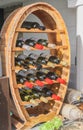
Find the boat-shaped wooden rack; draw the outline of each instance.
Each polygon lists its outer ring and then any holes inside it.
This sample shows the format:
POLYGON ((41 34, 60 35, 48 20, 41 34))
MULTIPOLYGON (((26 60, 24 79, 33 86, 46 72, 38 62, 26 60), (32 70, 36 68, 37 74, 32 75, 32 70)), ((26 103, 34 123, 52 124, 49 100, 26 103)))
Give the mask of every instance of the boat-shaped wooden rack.
MULTIPOLYGON (((21 129, 31 128, 39 123, 45 122, 53 118, 58 115, 63 104, 64 99, 68 85, 69 80, 70 68, 70 47, 67 29, 63 20, 60 14, 55 8, 48 4, 43 2, 40 2, 33 4, 22 7, 17 9, 9 15, 9 16, 6 20, 1 31, 1 38, 0 49, 2 57, 2 61, 3 75, 5 75, 9 77, 9 81, 11 94, 12 98, 11 99, 14 104, 19 117, 22 122, 18 125, 19 129, 23 128, 21 129), (40 34, 46 35, 49 43, 51 43, 55 44, 55 47, 53 48, 48 47, 44 47, 44 51, 46 51, 50 50, 50 55, 54 55, 54 56, 58 54, 60 51, 62 55, 62 59, 61 60, 65 63, 61 64, 54 64, 54 67, 47 65, 43 65, 43 68, 49 68, 49 69, 54 71, 58 68, 61 72, 61 78, 65 80, 65 83, 59 83, 57 80, 53 81, 53 88, 55 93, 57 89, 57 96, 61 97, 60 98, 60 100, 55 100, 51 97, 47 97, 45 98, 49 101, 46 103, 40 99, 35 99, 33 100, 38 103, 34 108, 34 102, 33 103, 26 101, 22 101, 21 96, 20 98, 19 88, 21 88, 25 86, 21 84, 17 84, 16 75, 15 73, 17 70, 24 69, 19 67, 15 66, 15 55, 25 51, 25 49, 17 47, 16 46, 16 42, 19 36, 23 36, 26 32, 28 38, 30 38, 28 34, 32 34, 34 38, 34 33, 37 35, 42 35, 40 34), (30 29, 22 28, 21 26, 22 24, 31 14, 37 17, 46 28, 45 30, 34 29, 30 29)), ((36 51, 38 50, 32 47, 31 46, 31 51, 36 51)), ((33 68, 34 69, 31 65, 29 69, 33 68)), ((52 85, 50 85, 50 90, 52 87, 52 85)), ((47 84, 46 82, 43 83, 47 84)), ((16 117, 16 112, 15 115, 16 117)))

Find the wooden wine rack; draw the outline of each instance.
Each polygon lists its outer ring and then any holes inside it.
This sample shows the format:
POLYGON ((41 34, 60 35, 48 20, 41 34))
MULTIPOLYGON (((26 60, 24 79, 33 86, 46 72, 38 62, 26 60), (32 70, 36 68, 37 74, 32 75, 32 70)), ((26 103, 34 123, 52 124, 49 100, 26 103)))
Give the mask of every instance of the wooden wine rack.
MULTIPOLYGON (((18 113, 21 120, 22 119, 24 121, 22 125, 21 124, 22 129, 30 128, 39 123, 47 121, 59 114, 61 107, 63 103, 67 88, 69 80, 70 68, 70 47, 68 35, 66 27, 64 22, 59 12, 54 8, 50 5, 46 3, 42 2, 37 2, 39 3, 32 4, 18 9, 11 13, 5 22, 2 29, 1 33, 1 37, 0 50, 2 55, 2 59, 3 75, 5 75, 9 77, 10 88, 13 100, 18 113), (16 52, 23 51, 24 49, 16 47, 16 41, 19 34, 20 33, 35 33, 45 33, 47 34, 49 43, 55 43, 56 45, 57 46, 53 49, 52 49, 45 47, 44 49, 48 50, 50 49, 51 54, 53 55, 55 54, 55 50, 61 49, 61 50, 63 54, 63 60, 67 62, 67 66, 57 65, 55 63, 55 67, 62 67, 62 73, 61 77, 66 80, 66 84, 60 84, 59 87, 58 95, 61 97, 61 101, 55 100, 53 100, 50 96, 48 99, 51 105, 47 114, 41 113, 43 114, 39 114, 36 116, 30 116, 24 106, 28 104, 30 104, 30 102, 26 102, 22 101, 20 96, 18 88, 19 88, 16 81, 15 70, 17 69, 21 70, 15 66, 15 59, 14 61, 15 54, 16 52), (43 31, 36 29, 32 29, 28 30, 24 28, 21 28, 21 26, 23 22, 30 14, 33 14, 39 18, 46 28, 44 31, 43 31)), ((42 112, 45 109, 47 109, 48 105, 46 107, 46 104, 43 104, 41 108, 42 112)), ((36 111, 36 113, 38 113, 40 108, 37 107, 35 110, 30 109, 30 113, 34 111, 36 111)), ((41 103, 40 99, 39 101, 38 99, 39 103, 41 103)), ((34 50, 34 48, 30 48, 33 50, 34 50)), ((21 87, 22 87, 22 85, 18 85, 21 87)), ((19 129, 21 129, 20 127, 19 125, 19 129)), ((54 82, 57 83, 57 81, 54 82)), ((44 66, 47 67, 49 66, 44 66)))

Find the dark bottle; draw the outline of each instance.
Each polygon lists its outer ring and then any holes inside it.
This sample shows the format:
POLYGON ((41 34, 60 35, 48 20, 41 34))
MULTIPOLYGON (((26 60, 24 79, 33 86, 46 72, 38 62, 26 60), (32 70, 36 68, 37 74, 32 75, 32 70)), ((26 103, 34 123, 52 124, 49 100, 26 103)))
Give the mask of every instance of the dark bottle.
POLYGON ((24 76, 18 75, 16 74, 17 85, 18 84, 24 84, 24 83, 26 80, 26 78, 22 77, 24 76))
POLYGON ((45 39, 40 39, 36 42, 44 46, 48 46, 48 41, 45 39))
POLYGON ((22 53, 20 54, 17 55, 19 56, 16 56, 17 59, 25 61, 23 60, 25 60, 27 56, 22 53))
POLYGON ((19 93, 20 92, 21 99, 24 101, 30 101, 32 99, 39 99, 41 95, 40 94, 39 92, 36 92, 31 89, 27 88, 29 89, 24 88, 20 89, 19 93))
POLYGON ((38 22, 32 22, 24 21, 22 25, 23 28, 29 29, 33 28, 37 28, 41 30, 45 30, 45 26, 41 26, 38 22))
POLYGON ((39 93, 39 95, 45 97, 52 96, 53 93, 52 90, 51 90, 45 86, 43 87, 38 86, 34 86, 32 90, 33 91, 37 93, 39 93))
POLYGON ((46 65, 47 64, 47 60, 46 57, 42 56, 42 55, 41 53, 37 60, 37 63, 41 64, 45 64, 46 65))
POLYGON ((32 65, 36 64, 35 63, 33 58, 29 57, 27 57, 24 62, 27 64, 32 65))
POLYGON ((35 62, 34 65, 38 71, 39 70, 42 68, 42 65, 37 62, 35 62))
POLYGON ((22 68, 28 69, 29 68, 28 64, 25 63, 24 60, 18 58, 18 57, 16 58, 15 59, 15 66, 24 67, 22 68))
POLYGON ((26 78, 29 82, 35 82, 37 79, 38 78, 34 75, 36 74, 29 73, 26 78))
POLYGON ((43 72, 40 71, 36 73, 37 78, 41 81, 42 81, 46 78, 46 74, 43 72))
MULTIPOLYGON (((33 91, 38 92, 42 92, 43 87, 41 87, 37 85, 33 87, 33 91)), ((40 93, 40 95, 41 95, 41 94, 40 93)))
MULTIPOLYGON (((16 43, 16 47, 18 47, 22 48, 26 50, 30 50, 31 49, 30 45, 26 44, 28 43, 25 44, 25 41, 21 40, 17 40, 16 43)), ((30 42, 30 44, 31 44, 31 43, 30 42)))
POLYGON ((35 59, 31 57, 31 54, 27 57, 26 58, 24 61, 26 64, 33 65, 35 64, 35 59))
POLYGON ((16 72, 16 75, 21 76, 25 78, 27 77, 27 76, 30 72, 26 70, 18 70, 20 71, 16 72))
POLYGON ((24 46, 24 41, 22 40, 17 40, 16 43, 16 47, 18 47, 22 48, 23 44, 24 46))
POLYGON ((48 60, 48 63, 50 60, 50 62, 58 64, 60 63, 60 59, 58 57, 54 56, 50 56, 48 60))
POLYGON ((46 76, 47 77, 53 80, 56 80, 58 77, 58 75, 53 72, 48 72, 46 76))
POLYGON ((22 100, 25 101, 30 101, 31 97, 30 95, 32 95, 32 90, 28 88, 29 89, 24 88, 20 88, 22 89, 19 89, 19 92, 22 100))
POLYGON ((47 97, 52 96, 53 93, 52 90, 48 89, 50 88, 44 87, 42 90, 43 96, 47 97))
POLYGON ((24 43, 24 44, 29 46, 34 47, 36 43, 36 41, 31 38, 32 39, 26 39, 24 43))

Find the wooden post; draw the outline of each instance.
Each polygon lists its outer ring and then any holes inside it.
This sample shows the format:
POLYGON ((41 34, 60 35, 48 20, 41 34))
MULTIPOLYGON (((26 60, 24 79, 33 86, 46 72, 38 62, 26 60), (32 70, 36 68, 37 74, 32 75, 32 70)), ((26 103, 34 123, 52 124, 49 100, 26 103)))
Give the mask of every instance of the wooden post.
POLYGON ((9 100, 10 102, 9 95, 9 91, 8 78, 6 77, 1 77, 0 80, 0 130, 11 130, 11 124, 10 117, 10 113, 9 100))

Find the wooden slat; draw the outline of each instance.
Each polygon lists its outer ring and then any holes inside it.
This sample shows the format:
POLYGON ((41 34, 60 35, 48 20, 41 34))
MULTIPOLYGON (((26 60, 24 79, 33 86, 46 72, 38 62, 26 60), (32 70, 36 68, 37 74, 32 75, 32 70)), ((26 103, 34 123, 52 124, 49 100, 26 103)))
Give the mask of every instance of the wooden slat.
MULTIPOLYGON (((47 50, 52 49, 50 50, 56 49, 60 49, 61 48, 65 50, 65 49, 69 49, 68 48, 67 46, 60 46, 56 45, 55 48, 50 48, 46 47, 45 46, 43 50, 47 50)), ((13 52, 18 51, 23 51, 27 49, 16 47, 14 48, 12 48, 12 50, 13 52)), ((38 50, 36 48, 30 47, 30 50, 38 50)))
POLYGON ((31 33, 58 33, 56 32, 64 33, 64 30, 60 30, 56 29, 52 30, 50 29, 44 29, 46 30, 42 31, 38 29, 30 29, 30 30, 23 28, 17 28, 16 32, 28 33, 26 32, 31 33))

